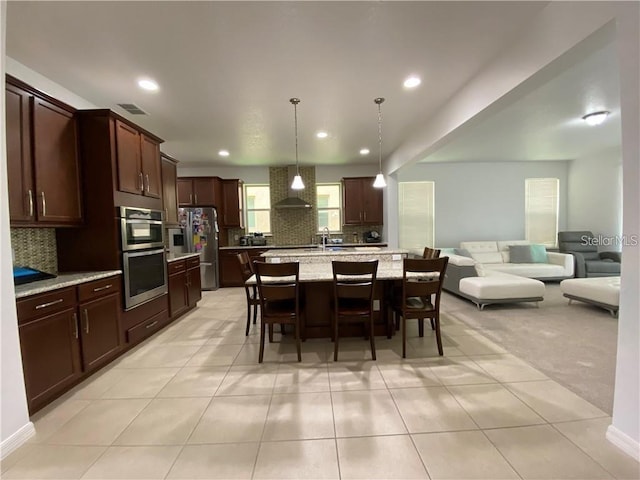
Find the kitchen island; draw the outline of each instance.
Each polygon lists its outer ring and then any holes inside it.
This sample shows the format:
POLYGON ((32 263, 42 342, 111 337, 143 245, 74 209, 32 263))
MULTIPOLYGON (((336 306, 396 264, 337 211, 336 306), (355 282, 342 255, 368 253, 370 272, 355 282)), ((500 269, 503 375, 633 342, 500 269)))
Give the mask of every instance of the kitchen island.
MULTIPOLYGON (((294 250, 294 253, 278 250, 261 254, 267 261, 277 259, 276 262, 298 261, 300 265, 299 273, 301 304, 303 314, 301 335, 303 339, 310 338, 326 338, 331 337, 333 286, 332 260, 357 261, 379 260, 374 297, 374 330, 376 336, 385 335, 389 338, 395 333, 389 307, 393 286, 401 284, 403 273, 403 259, 407 254, 405 250, 380 248, 379 250, 350 250, 309 252, 294 250), (387 256, 394 260, 380 260, 387 256)), ((341 334, 348 336, 364 336, 364 331, 362 325, 346 325, 341 328, 341 334)), ((248 280, 247 284, 252 285, 256 283, 255 275, 248 280)))

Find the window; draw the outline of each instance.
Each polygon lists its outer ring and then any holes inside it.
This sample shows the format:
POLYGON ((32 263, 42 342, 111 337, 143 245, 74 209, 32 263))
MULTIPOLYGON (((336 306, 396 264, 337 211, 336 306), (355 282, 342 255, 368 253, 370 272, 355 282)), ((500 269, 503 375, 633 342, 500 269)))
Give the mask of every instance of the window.
POLYGON ((318 230, 321 231, 326 227, 332 232, 341 232, 341 183, 334 184, 320 184, 316 185, 317 193, 318 230))
POLYGON ((558 220, 559 204, 559 179, 555 178, 530 178, 525 180, 525 223, 526 239, 532 243, 541 244, 550 247, 555 247, 557 243, 558 220))
POLYGON ((421 253, 425 246, 434 247, 434 201, 435 183, 431 181, 421 182, 402 182, 398 183, 399 225, 399 244, 402 249, 417 250, 421 253))
POLYGON ((260 232, 265 233, 271 233, 270 214, 270 190, 269 185, 255 184, 251 185, 245 184, 244 188, 246 211, 246 233, 260 232))

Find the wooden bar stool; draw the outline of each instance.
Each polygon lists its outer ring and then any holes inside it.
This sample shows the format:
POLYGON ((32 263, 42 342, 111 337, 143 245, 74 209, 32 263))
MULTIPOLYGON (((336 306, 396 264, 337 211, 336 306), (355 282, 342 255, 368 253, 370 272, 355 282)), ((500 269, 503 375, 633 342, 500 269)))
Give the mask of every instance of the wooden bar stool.
POLYGON ((246 285, 246 281, 252 276, 254 275, 253 267, 251 263, 250 258, 247 252, 244 251, 237 254, 238 261, 240 266, 240 270, 245 289, 247 304, 247 314, 246 331, 245 335, 248 337, 251 323, 251 311, 253 307, 253 323, 256 324, 257 318, 257 312, 260 301, 257 294, 257 286, 255 285, 250 286, 246 285))

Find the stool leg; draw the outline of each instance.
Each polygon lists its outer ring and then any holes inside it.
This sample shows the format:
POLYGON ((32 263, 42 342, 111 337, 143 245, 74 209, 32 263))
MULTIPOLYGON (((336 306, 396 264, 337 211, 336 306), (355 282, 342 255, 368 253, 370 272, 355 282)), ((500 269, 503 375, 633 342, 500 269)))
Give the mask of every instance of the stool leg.
POLYGON ((338 361, 338 347, 339 339, 338 324, 337 320, 334 319, 334 326, 335 324, 334 330, 335 334, 334 347, 334 361, 338 361))
POLYGON ((251 306, 248 302, 247 307, 247 316, 246 329, 245 336, 248 336, 250 327, 250 320, 251 310, 251 306))
POLYGON ((435 328, 438 350, 440 356, 443 356, 443 349, 441 335, 439 316, 439 314, 436 314, 435 320, 436 330, 435 328))
POLYGON ((401 318, 402 326, 402 357, 406 359, 406 318, 403 314, 401 318))
POLYGON ((423 337, 424 335, 424 320, 425 319, 422 318, 418 319, 419 335, 419 337, 423 337))
POLYGON ((298 320, 294 326, 295 327, 296 339, 297 352, 298 362, 301 362, 301 349, 300 328, 300 324, 298 320))
POLYGON ((261 321, 260 345, 259 356, 259 363, 263 362, 264 349, 265 337, 265 325, 264 321, 261 321))
POLYGON ((370 329, 369 335, 370 337, 370 341, 372 354, 372 358, 375 362, 376 358, 375 342, 374 337, 374 330, 373 317, 371 314, 370 321, 370 325, 369 323, 370 329))

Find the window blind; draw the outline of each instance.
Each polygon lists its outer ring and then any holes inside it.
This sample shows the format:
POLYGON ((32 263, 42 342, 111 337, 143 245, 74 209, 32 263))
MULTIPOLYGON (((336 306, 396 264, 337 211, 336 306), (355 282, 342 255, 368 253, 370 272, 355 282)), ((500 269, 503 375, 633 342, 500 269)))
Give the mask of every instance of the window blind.
POLYGON ((555 178, 530 178, 525 180, 525 221, 526 239, 532 243, 541 244, 550 247, 555 247, 557 244, 557 240, 559 205, 559 179, 555 178))
POLYGON ((422 250, 425 246, 434 247, 434 199, 435 183, 431 181, 422 182, 402 182, 398 183, 399 207, 399 244, 401 248, 422 250))

